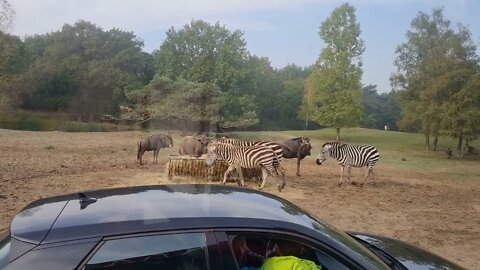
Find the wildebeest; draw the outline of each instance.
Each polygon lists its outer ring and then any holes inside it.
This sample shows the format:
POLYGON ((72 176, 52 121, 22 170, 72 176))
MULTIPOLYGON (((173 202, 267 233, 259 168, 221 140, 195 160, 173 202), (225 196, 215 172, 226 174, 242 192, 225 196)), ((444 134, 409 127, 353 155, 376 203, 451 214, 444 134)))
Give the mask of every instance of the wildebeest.
POLYGON ((149 137, 139 142, 138 144, 137 161, 139 161, 141 166, 142 164, 142 160, 143 154, 147 151, 154 151, 154 162, 158 162, 158 155, 161 148, 173 147, 173 141, 170 135, 155 134, 157 135, 152 135, 149 137))
POLYGON ((207 136, 203 135, 194 135, 192 136, 185 136, 180 144, 179 149, 179 154, 182 155, 186 155, 197 158, 204 154, 206 154, 206 148, 209 142, 209 140, 207 136))
POLYGON ((274 141, 283 146, 283 158, 288 159, 293 158, 297 158, 297 171, 295 175, 300 176, 299 170, 300 166, 300 161, 306 157, 311 155, 310 151, 311 151, 312 147, 310 143, 310 139, 306 137, 299 137, 291 139, 274 141))

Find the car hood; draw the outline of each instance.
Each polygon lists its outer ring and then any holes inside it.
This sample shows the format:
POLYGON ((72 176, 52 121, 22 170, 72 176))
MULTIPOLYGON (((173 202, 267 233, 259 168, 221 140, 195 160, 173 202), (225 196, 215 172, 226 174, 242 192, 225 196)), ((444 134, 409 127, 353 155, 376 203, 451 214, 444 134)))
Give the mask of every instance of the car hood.
POLYGON ((355 232, 349 232, 348 234, 361 242, 365 242, 381 250, 397 260, 406 268, 410 270, 421 270, 440 269, 444 270, 453 269, 466 269, 446 259, 411 244, 387 237, 355 232))

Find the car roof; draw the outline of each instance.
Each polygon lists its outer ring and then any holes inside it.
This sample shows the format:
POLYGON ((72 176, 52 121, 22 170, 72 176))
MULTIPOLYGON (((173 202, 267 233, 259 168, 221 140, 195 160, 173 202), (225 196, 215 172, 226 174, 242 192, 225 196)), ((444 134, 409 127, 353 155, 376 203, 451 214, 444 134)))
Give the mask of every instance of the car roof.
POLYGON ((12 236, 23 241, 38 244, 118 234, 175 229, 230 227, 260 227, 271 226, 272 222, 280 222, 317 230, 321 228, 325 230, 335 230, 327 225, 320 222, 293 204, 277 196, 251 189, 215 185, 197 184, 180 184, 178 185, 165 185, 118 188, 85 192, 87 197, 96 199, 96 201, 82 206, 77 194, 72 194, 40 200, 29 205, 14 218, 11 227, 12 236))

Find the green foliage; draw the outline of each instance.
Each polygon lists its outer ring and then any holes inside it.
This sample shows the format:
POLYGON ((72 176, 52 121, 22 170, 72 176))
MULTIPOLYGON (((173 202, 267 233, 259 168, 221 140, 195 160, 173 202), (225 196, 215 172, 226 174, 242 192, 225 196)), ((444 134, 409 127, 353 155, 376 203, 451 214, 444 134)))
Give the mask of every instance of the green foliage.
POLYGON ((349 127, 358 125, 362 116, 361 93, 361 85, 360 81, 362 72, 361 67, 360 58, 364 50, 364 42, 360 38, 360 27, 356 20, 355 10, 354 7, 348 4, 344 4, 332 11, 332 15, 323 22, 320 28, 320 35, 326 46, 322 51, 318 60, 315 69, 308 78, 307 89, 305 96, 305 102, 307 110, 312 114, 311 119, 320 124, 336 128, 338 137, 340 128, 349 127))
POLYGON ((21 130, 38 131, 42 130, 42 127, 43 125, 41 120, 34 118, 24 118, 19 122, 19 126, 18 129, 21 130))
MULTIPOLYGON (((158 75, 169 78, 175 82, 178 78, 197 83, 205 83, 218 86, 221 98, 219 114, 216 119, 207 116, 208 121, 219 121, 222 127, 229 128, 243 128, 257 124, 262 126, 267 122, 274 122, 278 125, 292 125, 298 121, 297 113, 301 102, 301 92, 302 82, 297 79, 306 77, 307 70, 293 65, 277 71, 272 68, 268 59, 249 55, 241 31, 230 31, 218 23, 212 25, 203 21, 194 21, 178 30, 171 28, 167 33, 167 37, 159 49, 154 52, 154 56, 158 75), (286 83, 290 80, 295 81, 286 83)), ((216 108, 218 103, 211 104, 216 108)))
POLYGON ((151 83, 140 89, 127 92, 127 96, 134 105, 134 111, 124 113, 123 117, 129 119, 145 120, 149 118, 175 120, 184 120, 202 122, 218 122, 224 120, 220 111, 225 100, 224 95, 216 85, 211 83, 196 83, 181 79, 174 81, 166 77, 155 76, 151 83))
MULTIPOLYGON (((298 128, 302 126, 299 117, 304 81, 312 69, 293 65, 277 70, 273 69, 268 59, 254 56, 247 51, 242 32, 229 30, 218 23, 212 24, 202 21, 194 21, 178 30, 171 28, 167 33, 167 37, 158 50, 152 55, 142 51, 143 42, 137 39, 133 33, 117 29, 105 30, 87 21, 79 21, 72 25, 66 24, 58 31, 42 35, 28 36, 23 40, 0 32, 0 56, 7 61, 0 62, 0 108, 67 113, 71 119, 92 122, 101 119, 118 120, 122 118, 139 121, 154 119, 174 121, 184 119, 195 122, 215 123, 224 128, 298 128)), ((72 130, 95 130, 80 124, 69 124, 63 129, 72 130)))
POLYGON ((299 79, 306 79, 309 75, 314 67, 315 66, 305 67, 298 66, 294 64, 288 64, 288 65, 276 71, 277 75, 281 80, 285 81, 299 79))
POLYGON ((68 115, 64 115, 56 113, 41 113, 18 111, 13 111, 9 112, 0 112, 0 129, 28 130, 29 131, 52 131, 57 130, 64 131, 77 132, 118 131, 135 130, 135 127, 114 124, 110 123, 95 123, 93 122, 87 123, 68 120, 68 115))
POLYGON ((456 30, 452 28, 450 22, 444 18, 442 9, 434 9, 431 15, 420 13, 412 21, 412 29, 407 32, 407 41, 397 48, 397 58, 395 62, 398 71, 391 77, 392 84, 398 92, 402 109, 402 118, 400 122, 400 128, 407 130, 422 130, 425 135, 426 148, 430 150, 430 135, 437 136, 443 133, 459 139, 458 151, 461 152, 463 136, 473 137, 479 132, 475 126, 475 121, 469 121, 470 117, 476 117, 471 113, 480 110, 479 101, 465 99, 465 97, 475 98, 479 88, 478 82, 474 79, 478 71, 478 58, 475 45, 472 41, 470 32, 460 24, 456 30))
POLYGON ((134 34, 116 29, 105 31, 93 24, 84 21, 80 21, 73 25, 64 25, 61 31, 27 38, 24 44, 24 55, 29 68, 22 74, 21 83, 17 89, 19 95, 23 97, 21 104, 23 108, 33 110, 63 111, 75 115, 78 119, 97 120, 103 113, 116 114, 119 106, 126 98, 123 92, 127 89, 141 86, 150 81, 153 75, 153 58, 148 54, 142 51, 143 42, 137 40, 134 34))
POLYGON ((401 110, 398 101, 397 94, 393 92, 378 94, 375 85, 368 85, 362 88, 362 102, 364 109, 364 117, 362 120, 362 126, 367 128, 384 129, 384 125, 388 126, 390 130, 398 130, 397 123, 399 121, 401 110))
POLYGON ((169 29, 166 34, 166 38, 159 49, 153 53, 158 74, 174 79, 180 77, 186 80, 190 81, 203 83, 208 82, 214 82, 224 91, 234 91, 239 88, 237 80, 245 71, 244 67, 248 56, 244 40, 240 31, 230 32, 225 26, 221 26, 218 22, 213 25, 200 20, 195 20, 178 31, 173 28, 169 29))

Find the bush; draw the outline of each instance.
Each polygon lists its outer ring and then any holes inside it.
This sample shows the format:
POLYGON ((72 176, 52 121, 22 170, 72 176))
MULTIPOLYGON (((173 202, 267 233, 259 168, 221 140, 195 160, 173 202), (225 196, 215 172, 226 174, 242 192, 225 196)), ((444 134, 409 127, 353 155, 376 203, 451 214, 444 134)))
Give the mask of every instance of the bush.
POLYGON ((130 131, 137 130, 135 127, 131 126, 126 126, 107 123, 99 123, 89 122, 89 123, 70 121, 68 121, 62 124, 61 130, 67 132, 103 132, 126 131, 130 131))
POLYGON ((20 121, 18 124, 18 129, 20 130, 37 131, 41 131, 44 125, 43 120, 35 118, 30 118, 26 117, 21 120, 20 121))

